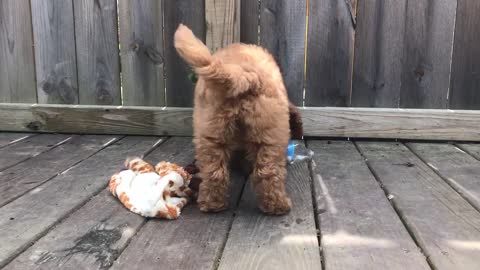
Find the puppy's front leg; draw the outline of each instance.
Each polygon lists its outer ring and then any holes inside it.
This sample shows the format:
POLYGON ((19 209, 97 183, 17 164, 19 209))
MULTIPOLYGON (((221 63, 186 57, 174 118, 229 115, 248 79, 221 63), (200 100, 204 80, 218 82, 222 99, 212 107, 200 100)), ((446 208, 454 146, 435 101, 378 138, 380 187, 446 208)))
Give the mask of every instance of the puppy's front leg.
POLYGON ((206 212, 218 212, 224 210, 228 207, 228 200, 229 178, 228 163, 231 151, 224 145, 215 143, 210 140, 201 138, 196 141, 196 154, 202 180, 199 188, 199 192, 197 202, 201 211, 206 212))

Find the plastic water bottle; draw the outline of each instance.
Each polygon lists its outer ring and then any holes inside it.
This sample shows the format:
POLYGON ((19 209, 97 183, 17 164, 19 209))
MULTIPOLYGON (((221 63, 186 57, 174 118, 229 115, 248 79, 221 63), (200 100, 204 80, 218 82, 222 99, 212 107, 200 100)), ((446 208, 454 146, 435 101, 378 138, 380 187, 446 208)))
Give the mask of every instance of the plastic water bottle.
POLYGON ((312 160, 314 153, 313 151, 307 148, 302 144, 297 143, 294 141, 290 141, 287 150, 287 159, 289 164, 292 164, 303 160, 310 161, 312 160))

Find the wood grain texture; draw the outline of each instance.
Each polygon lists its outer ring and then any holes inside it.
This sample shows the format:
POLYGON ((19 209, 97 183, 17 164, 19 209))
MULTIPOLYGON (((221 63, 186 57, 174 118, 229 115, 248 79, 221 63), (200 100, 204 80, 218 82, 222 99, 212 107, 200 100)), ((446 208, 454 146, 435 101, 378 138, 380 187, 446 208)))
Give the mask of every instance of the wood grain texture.
POLYGON ((403 66, 403 78, 401 84, 400 106, 410 108, 424 108, 428 109, 435 108, 441 109, 448 108, 448 96, 450 80, 451 58, 453 47, 453 42, 457 1, 445 0, 436 1, 422 0, 415 1, 407 1, 404 49, 404 56, 401 63, 403 66))
POLYGON ((86 104, 111 105, 121 104, 119 56, 118 37, 117 14, 117 0, 111 0, 93 1, 89 0, 73 1, 75 16, 75 34, 79 93, 79 104, 86 104))
POLYGON ((368 160, 368 164, 392 199, 391 200, 420 247, 435 269, 479 269, 480 265, 478 243, 480 239, 480 213, 465 200, 442 179, 402 144, 395 143, 359 142, 359 147, 368 160))
POLYGON ((367 1, 359 1, 357 9, 357 25, 355 39, 355 51, 352 86, 352 98, 351 105, 359 107, 391 107, 395 108, 399 106, 402 77, 402 67, 401 63, 403 56, 406 10, 406 0, 399 0, 395 1, 389 0, 371 0, 367 1))
POLYGON ((0 172, 8 168, 24 161, 48 151, 60 145, 66 143, 70 139, 70 135, 39 135, 28 138, 16 144, 11 145, 0 149, 0 172))
MULTIPOLYGON (((192 136, 192 108, 123 107, 109 106, 75 106, 53 105, 0 104, 0 129, 5 131, 86 133, 103 134, 157 135, 192 136)), ((462 111, 440 110, 363 108, 339 108, 325 107, 323 108, 300 108, 304 124, 305 136, 380 138, 417 139, 438 140, 480 141, 480 111, 462 111)))
POLYGON ((470 144, 464 143, 456 144, 456 146, 465 151, 471 155, 478 160, 480 160, 480 144, 476 144, 468 143, 470 144))
MULTIPOLYGON (((0 173, 0 207, 8 203, 36 187, 48 181, 62 172, 80 162, 99 151, 108 145, 115 137, 103 135, 89 135, 85 136, 74 136, 67 142, 54 148, 47 152, 29 159, 0 173)), ((16 148, 10 151, 18 151, 16 148)), ((44 137, 47 135, 42 135, 38 137, 44 137)))
POLYGON ((0 130, 13 131, 58 132, 89 134, 118 134, 141 135, 167 135, 188 136, 192 135, 192 108, 171 108, 165 109, 154 107, 131 107, 103 106, 75 106, 66 108, 62 106, 48 105, 50 106, 37 106, 2 104, 0 107, 0 119, 4 119, 0 124, 0 130))
POLYGON ((325 265, 325 269, 368 269, 373 270, 396 269, 430 269, 425 258, 412 239, 386 197, 384 193, 353 144, 345 141, 308 141, 308 148, 315 152, 313 170, 315 195, 320 223, 321 241, 325 265))
POLYGON ((254 194, 250 186, 244 190, 222 257, 220 261, 219 269, 322 269, 321 264, 319 246, 316 231, 313 206, 311 194, 311 179, 307 161, 288 166, 288 173, 286 181, 287 192, 291 198, 293 207, 289 214, 282 216, 274 217, 264 215, 258 208, 254 194))
POLYGON ((412 139, 443 140, 469 140, 476 141, 480 140, 480 114, 475 111, 426 110, 416 109, 383 109, 379 108, 375 109, 363 108, 307 108, 302 110, 304 126, 304 135, 309 136, 345 137, 412 139))
POLYGON ((264 47, 274 56, 280 67, 288 93, 290 99, 295 105, 303 105, 304 69, 305 43, 306 15, 306 1, 270 0, 262 0, 260 3, 260 45, 264 47))
POLYGON ((240 0, 241 10, 241 15, 240 24, 241 24, 240 31, 240 40, 242 43, 253 44, 258 44, 259 40, 259 3, 261 3, 257 0, 240 0))
POLYGON ((78 89, 77 70, 74 19, 74 13, 72 0, 31 0, 33 24, 33 34, 35 46, 35 57, 37 88, 38 103, 73 104, 78 104, 78 89))
POLYGON ((87 270, 94 269, 107 269, 126 246, 129 240, 141 226, 145 222, 144 218, 125 209, 111 194, 108 190, 104 190, 75 212, 19 256, 3 269, 83 269, 87 270))
POLYGON ((305 92, 305 106, 349 106, 351 89, 353 66, 354 32, 355 31, 351 12, 354 8, 349 1, 323 0, 309 0, 308 33, 305 92))
POLYGON ((199 39, 205 42, 206 38, 205 7, 205 1, 191 0, 165 0, 165 15, 164 19, 165 25, 165 49, 166 71, 167 82, 166 93, 166 105, 174 107, 193 107, 193 93, 194 85, 188 77, 192 70, 186 64, 178 55, 174 47, 173 40, 174 33, 180 23, 188 26, 199 39))
POLYGON ((43 235, 54 225, 107 186, 110 176, 121 168, 126 156, 141 155, 150 149, 158 139, 142 137, 127 137, 93 156, 9 204, 0 208, 0 241, 10 244, 0 246, 0 267, 4 265, 43 235))
POLYGON ((33 51, 32 29, 32 25, 30 13, 30 1, 26 0, 5 0, 0 2, 0 58, 2 63, 0 67, 0 102, 33 103, 37 101, 36 93, 35 70, 35 63, 33 51))
POLYGON ((450 91, 450 107, 456 109, 480 109, 480 91, 478 91, 480 84, 480 47, 476 45, 480 42, 480 35, 478 29, 480 22, 480 18, 478 15, 480 11, 480 2, 473 0, 458 0, 457 14, 456 19, 455 34, 455 38, 452 63, 450 91))
POLYGON ((123 101, 123 105, 158 106, 165 106, 164 54, 163 17, 163 5, 164 1, 140 0, 118 0, 119 10, 119 31, 121 50, 122 73, 123 101))
POLYGON ((22 141, 23 140, 32 136, 33 136, 33 134, 25 133, 0 133, 0 148, 4 147, 11 144, 22 141))
POLYGON ((206 31, 206 46, 213 52, 234 42, 239 42, 240 36, 240 0, 226 0, 222 1, 216 0, 205 0, 205 9, 206 31))
MULTIPOLYGON (((206 214, 199 211, 196 205, 190 204, 183 210, 179 219, 172 222, 156 219, 149 220, 143 227, 114 264, 112 269, 158 269, 159 267, 167 269, 214 269, 223 244, 226 240, 230 224, 233 218, 233 209, 240 195, 244 181, 243 177, 234 172, 231 176, 230 210, 215 214, 206 214)), ((156 161, 167 160, 183 166, 191 162, 194 158, 192 138, 180 138, 176 137, 168 140, 148 156, 147 160, 156 161)))
POLYGON ((471 156, 453 145, 448 144, 418 143, 408 143, 407 146, 414 152, 431 168, 435 171, 463 197, 479 211, 480 211, 480 180, 477 175, 480 175, 480 161, 471 156))

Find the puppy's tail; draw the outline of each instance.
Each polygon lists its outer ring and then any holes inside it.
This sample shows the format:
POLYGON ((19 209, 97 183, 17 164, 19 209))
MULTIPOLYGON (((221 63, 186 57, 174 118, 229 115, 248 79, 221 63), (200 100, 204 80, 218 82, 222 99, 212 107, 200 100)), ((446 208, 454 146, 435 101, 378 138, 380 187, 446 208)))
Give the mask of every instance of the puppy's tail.
POLYGON ((253 88, 259 83, 258 77, 255 72, 247 70, 242 66, 233 64, 226 64, 211 54, 209 50, 193 33, 189 28, 182 24, 180 24, 174 35, 174 44, 176 49, 179 54, 190 66, 194 68, 195 72, 207 82, 224 86, 227 86, 230 92, 225 94, 235 95, 253 88))
POLYGON ((177 51, 182 58, 191 66, 196 69, 205 67, 210 65, 214 62, 214 58, 211 54, 209 50, 200 40, 196 38, 191 30, 187 26, 180 24, 174 35, 174 44, 177 51))
POLYGON ((302 140, 303 138, 303 125, 302 116, 299 110, 295 105, 290 102, 289 103, 289 122, 290 126, 291 138, 297 140, 302 140))

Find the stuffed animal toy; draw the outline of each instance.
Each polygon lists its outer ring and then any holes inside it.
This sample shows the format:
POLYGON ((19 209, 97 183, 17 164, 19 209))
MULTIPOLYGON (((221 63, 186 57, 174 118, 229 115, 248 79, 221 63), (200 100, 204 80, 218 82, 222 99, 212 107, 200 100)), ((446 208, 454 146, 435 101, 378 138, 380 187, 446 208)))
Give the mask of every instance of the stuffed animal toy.
POLYGON ((125 165, 126 169, 113 175, 109 182, 109 189, 112 194, 119 199, 122 204, 131 211, 145 217, 158 217, 168 219, 174 219, 178 218, 182 209, 189 201, 193 193, 189 186, 192 175, 178 165, 167 162, 160 162, 154 167, 150 164, 139 158, 135 158, 126 160, 125 165))

